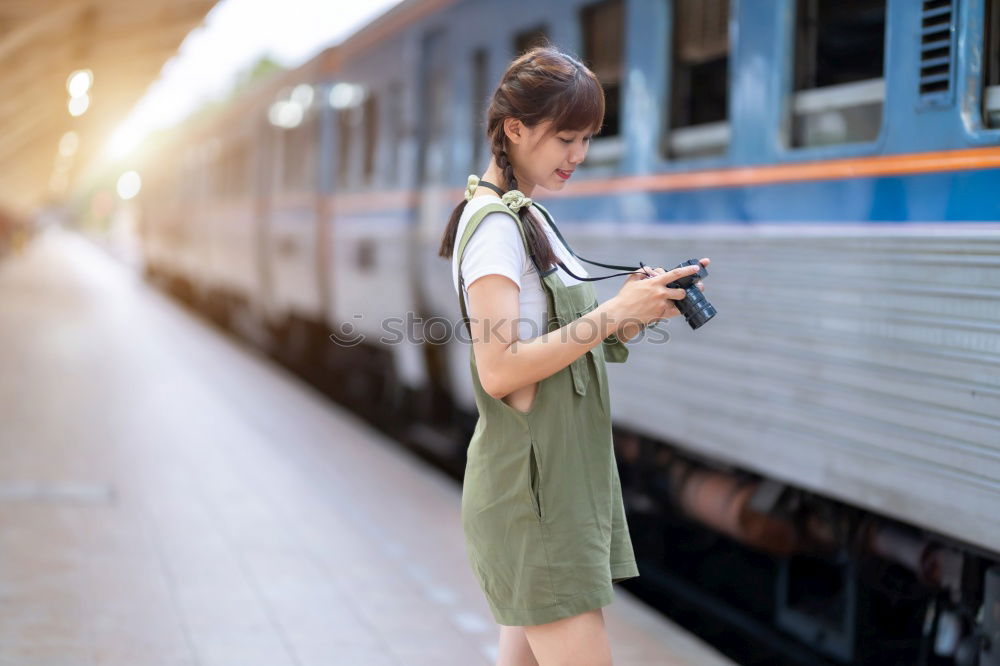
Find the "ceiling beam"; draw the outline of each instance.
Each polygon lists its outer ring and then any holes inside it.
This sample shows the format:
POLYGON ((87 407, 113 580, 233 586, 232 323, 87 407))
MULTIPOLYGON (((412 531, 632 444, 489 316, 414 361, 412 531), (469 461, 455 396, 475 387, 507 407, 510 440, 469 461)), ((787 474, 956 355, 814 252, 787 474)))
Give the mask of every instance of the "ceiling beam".
POLYGON ((48 9, 0 37, 0 61, 4 60, 23 47, 28 46, 35 40, 47 32, 64 26, 74 21, 88 9, 89 4, 64 0, 54 8, 48 9))

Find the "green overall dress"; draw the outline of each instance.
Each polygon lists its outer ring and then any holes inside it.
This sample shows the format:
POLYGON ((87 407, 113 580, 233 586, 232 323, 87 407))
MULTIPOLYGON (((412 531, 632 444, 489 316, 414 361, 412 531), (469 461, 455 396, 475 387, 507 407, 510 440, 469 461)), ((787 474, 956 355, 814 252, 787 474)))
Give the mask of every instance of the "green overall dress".
MULTIPOLYGON (((547 623, 609 605, 614 599, 613 583, 639 575, 628 530, 612 440, 609 393, 605 361, 625 362, 629 350, 613 334, 564 368, 540 381, 531 408, 525 413, 488 394, 481 385, 471 344, 470 362, 479 417, 468 447, 461 508, 468 558, 498 625, 518 626, 547 623)), ((567 287, 553 270, 538 273, 548 301, 548 332, 562 327, 598 306, 594 287, 586 281, 567 287)), ((457 248, 460 304, 464 322, 469 321, 462 289, 461 262, 466 245, 483 218, 491 212, 507 212, 518 227, 526 252, 530 253, 520 217, 501 202, 484 206, 469 220, 457 248)), ((536 203, 555 231, 559 234, 548 211, 536 203)))

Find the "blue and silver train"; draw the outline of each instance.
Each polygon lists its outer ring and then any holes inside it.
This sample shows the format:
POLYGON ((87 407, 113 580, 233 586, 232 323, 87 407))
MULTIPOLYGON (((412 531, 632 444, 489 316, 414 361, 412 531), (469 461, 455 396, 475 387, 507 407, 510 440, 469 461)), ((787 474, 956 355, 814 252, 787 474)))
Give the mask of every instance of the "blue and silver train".
MULTIPOLYGON (((461 196, 468 173, 482 174, 490 158, 483 122, 488 97, 512 57, 546 40, 578 56, 599 75, 608 97, 605 125, 563 193, 536 192, 580 255, 610 263, 672 266, 689 257, 712 257, 706 293, 720 314, 697 332, 671 319, 667 344, 639 341, 626 364, 609 366, 619 453, 634 527, 649 526, 662 492, 691 517, 778 558, 774 612, 766 629, 794 637, 834 663, 1000 663, 1000 286, 1000 0, 504 0, 405 0, 343 42, 252 90, 212 117, 181 127, 144 169, 142 239, 146 268, 254 342, 332 380, 354 404, 381 419, 404 418, 439 455, 462 461, 465 439, 441 435, 475 417, 467 342, 430 340, 420 321, 460 321, 449 265, 436 252, 446 220, 461 196), (877 557, 910 574, 928 593, 917 624, 921 661, 880 661, 863 646, 864 584, 856 573, 863 557, 877 557), (821 594, 794 559, 807 543, 827 546, 830 588, 821 594), (802 600, 804 588, 818 597, 822 611, 802 600)), ((596 283, 603 299, 619 288, 613 280, 596 283)))

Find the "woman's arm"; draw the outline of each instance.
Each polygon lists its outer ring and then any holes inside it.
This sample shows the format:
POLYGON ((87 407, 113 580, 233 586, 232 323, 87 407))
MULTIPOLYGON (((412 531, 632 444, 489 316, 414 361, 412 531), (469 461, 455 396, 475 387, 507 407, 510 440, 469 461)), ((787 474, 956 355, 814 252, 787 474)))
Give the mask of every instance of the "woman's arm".
POLYGON ((625 343, 638 335, 643 330, 644 326, 635 322, 626 322, 619 327, 615 332, 617 338, 620 342, 625 343))
POLYGON ((468 285, 470 326, 476 363, 481 384, 490 395, 499 399, 520 388, 544 379, 565 367, 616 331, 622 318, 614 299, 605 302, 592 311, 563 327, 528 340, 517 340, 519 310, 519 288, 513 281, 503 275, 487 274, 468 285))
POLYGON ((474 354, 482 386, 492 397, 501 398, 520 388, 542 380, 565 367, 623 326, 635 323, 641 324, 679 314, 675 306, 671 315, 671 300, 684 297, 683 289, 666 287, 671 281, 697 272, 701 266, 685 266, 668 271, 658 267, 652 277, 630 276, 616 296, 600 304, 597 308, 562 327, 529 340, 518 340, 519 288, 510 277, 492 273, 479 277, 468 286, 468 313, 474 354))

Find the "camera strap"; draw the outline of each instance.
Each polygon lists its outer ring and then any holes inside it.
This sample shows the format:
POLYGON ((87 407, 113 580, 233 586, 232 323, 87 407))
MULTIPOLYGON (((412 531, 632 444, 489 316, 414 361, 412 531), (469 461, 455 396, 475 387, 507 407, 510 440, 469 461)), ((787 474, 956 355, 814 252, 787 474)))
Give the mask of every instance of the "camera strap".
MULTIPOLYGON (((601 267, 626 271, 598 277, 583 277, 575 275, 561 260, 557 260, 557 265, 573 278, 580 281, 597 281, 625 275, 635 274, 641 272, 648 276, 651 276, 643 262, 638 262, 640 268, 609 264, 593 261, 576 254, 564 238, 548 212, 539 205, 538 208, 542 211, 553 230, 563 245, 572 256, 580 261, 601 267)), ((488 187, 502 197, 504 191, 494 184, 480 179, 478 184, 488 187)), ((533 263, 537 264, 532 256, 533 263)))
POLYGON ((596 281, 624 275, 629 275, 641 271, 647 275, 650 275, 645 269, 645 264, 640 260, 638 269, 627 266, 608 264, 587 259, 577 254, 571 247, 562 235, 552 219, 544 209, 543 211, 550 225, 563 245, 572 256, 578 260, 587 263, 605 268, 616 269, 626 269, 626 272, 621 272, 599 277, 585 277, 577 276, 569 270, 561 260, 556 263, 568 274, 574 278, 581 281, 596 281))

